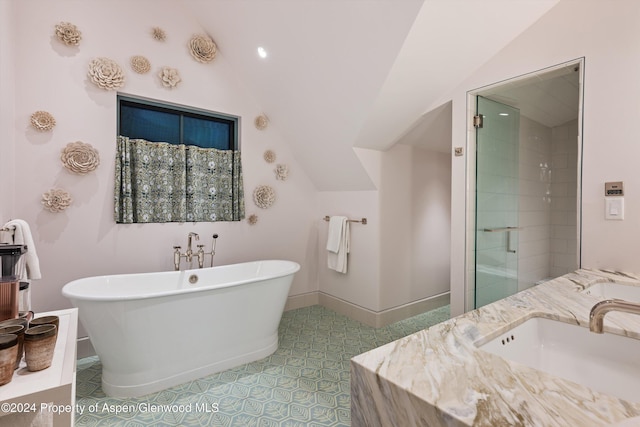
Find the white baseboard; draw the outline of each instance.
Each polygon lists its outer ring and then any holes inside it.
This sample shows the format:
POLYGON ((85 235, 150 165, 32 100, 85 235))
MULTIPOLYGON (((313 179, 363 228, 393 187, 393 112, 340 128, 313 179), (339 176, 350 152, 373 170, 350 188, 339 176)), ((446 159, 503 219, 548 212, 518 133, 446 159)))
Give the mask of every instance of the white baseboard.
POLYGON ((377 312, 357 305, 328 294, 321 292, 314 292, 296 296, 289 297, 284 311, 318 304, 331 310, 372 327, 379 328, 387 325, 442 306, 449 304, 450 298, 449 292, 426 298, 388 309, 377 312))
POLYGON ((82 337, 77 339, 77 359, 80 359, 88 357, 95 356, 96 354, 95 350, 92 345, 89 337, 82 337))
POLYGON ((319 292, 312 292, 299 295, 289 296, 285 305, 284 311, 287 311, 319 304, 319 292))

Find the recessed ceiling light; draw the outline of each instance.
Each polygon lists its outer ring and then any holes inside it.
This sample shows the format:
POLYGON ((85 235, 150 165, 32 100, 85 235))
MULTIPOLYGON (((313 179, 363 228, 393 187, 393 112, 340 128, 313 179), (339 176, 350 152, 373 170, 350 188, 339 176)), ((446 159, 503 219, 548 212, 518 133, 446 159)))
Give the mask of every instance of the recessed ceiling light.
POLYGON ((500 116, 509 116, 509 114, 507 113, 499 113, 500 116))
POLYGON ((266 58, 267 56, 267 51, 262 47, 258 47, 257 49, 258 55, 262 58, 266 58))

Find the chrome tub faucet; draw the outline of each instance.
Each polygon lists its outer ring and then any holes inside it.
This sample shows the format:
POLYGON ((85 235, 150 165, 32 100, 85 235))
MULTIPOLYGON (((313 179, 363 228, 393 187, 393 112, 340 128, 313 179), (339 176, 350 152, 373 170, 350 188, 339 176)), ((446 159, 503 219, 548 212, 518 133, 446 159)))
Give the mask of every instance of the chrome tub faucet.
POLYGON ((589 324, 589 328, 591 332, 599 333, 599 334, 603 333, 603 326, 604 316, 611 311, 616 311, 640 315, 640 304, 619 299, 608 299, 599 302, 594 305, 590 311, 589 324))
POLYGON ((191 232, 188 235, 187 251, 185 252, 187 262, 191 262, 192 260, 193 253, 192 246, 192 238, 195 237, 195 240, 199 240, 199 236, 197 233, 191 232))
POLYGON ((197 250, 195 253, 192 248, 192 242, 194 237, 196 241, 200 239, 198 233, 191 232, 188 234, 187 249, 183 255, 180 251, 182 246, 173 246, 174 252, 174 268, 177 272, 180 268, 181 259, 185 258, 188 263, 191 263, 195 254, 198 260, 198 264, 199 268, 203 268, 206 254, 211 256, 211 265, 213 268, 213 259, 215 252, 216 241, 218 234, 213 234, 213 243, 211 252, 204 252, 204 245, 200 244, 197 245, 197 250))

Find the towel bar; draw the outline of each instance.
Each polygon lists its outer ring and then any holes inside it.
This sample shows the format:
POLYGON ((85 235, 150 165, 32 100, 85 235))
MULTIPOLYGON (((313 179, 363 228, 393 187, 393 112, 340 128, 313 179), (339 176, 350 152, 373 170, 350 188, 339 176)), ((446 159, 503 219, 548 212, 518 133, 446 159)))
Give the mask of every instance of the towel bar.
MULTIPOLYGON (((362 218, 359 220, 349 219, 346 221, 351 222, 361 223, 364 225, 368 224, 367 223, 367 218, 362 218)), ((329 217, 328 215, 324 217, 324 221, 329 221, 330 219, 330 215, 329 217)))

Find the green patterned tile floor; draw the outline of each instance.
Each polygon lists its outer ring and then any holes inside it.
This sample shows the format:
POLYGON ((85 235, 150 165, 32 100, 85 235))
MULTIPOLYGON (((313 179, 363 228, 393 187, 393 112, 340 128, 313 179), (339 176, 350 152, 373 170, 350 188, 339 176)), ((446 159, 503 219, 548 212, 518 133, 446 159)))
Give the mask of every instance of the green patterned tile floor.
POLYGON ((124 426, 131 427, 152 426, 291 427, 350 426, 350 380, 349 361, 354 356, 450 318, 448 305, 381 328, 375 329, 319 306, 313 306, 285 312, 279 327, 279 348, 275 353, 266 358, 156 393, 137 398, 121 399, 106 397, 101 388, 101 365, 97 356, 78 360, 76 392, 77 397, 76 426, 124 426))

